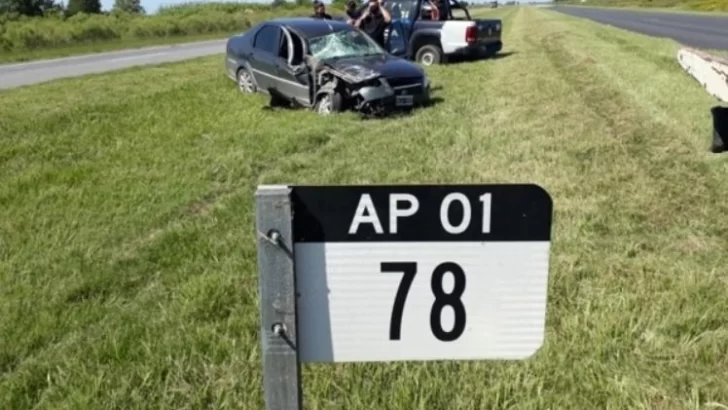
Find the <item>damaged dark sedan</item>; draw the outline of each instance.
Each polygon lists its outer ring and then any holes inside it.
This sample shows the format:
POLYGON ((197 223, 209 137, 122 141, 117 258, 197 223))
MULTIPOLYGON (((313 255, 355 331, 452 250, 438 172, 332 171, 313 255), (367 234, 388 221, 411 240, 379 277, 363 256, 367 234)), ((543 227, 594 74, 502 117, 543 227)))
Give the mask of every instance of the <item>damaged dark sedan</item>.
POLYGON ((369 115, 380 115, 428 104, 430 100, 430 85, 424 70, 419 66, 402 58, 391 55, 361 30, 344 22, 306 18, 287 18, 268 21, 255 26, 245 33, 231 37, 226 45, 226 70, 231 79, 236 81, 241 92, 250 94, 260 92, 270 95, 271 105, 304 107, 313 109, 323 115, 346 110, 353 110, 369 115))

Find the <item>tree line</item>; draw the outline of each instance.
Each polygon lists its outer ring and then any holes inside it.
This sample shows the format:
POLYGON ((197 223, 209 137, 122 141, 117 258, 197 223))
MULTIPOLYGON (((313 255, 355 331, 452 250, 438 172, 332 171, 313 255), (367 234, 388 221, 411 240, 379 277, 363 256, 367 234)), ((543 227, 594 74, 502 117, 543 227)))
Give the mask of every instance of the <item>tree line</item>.
MULTIPOLYGON (((55 0, 0 0, 0 16, 7 20, 13 20, 21 16, 32 17, 39 17, 53 15, 61 15, 66 17, 70 17, 78 13, 95 14, 107 14, 103 12, 100 0, 69 0, 66 5, 55 0)), ((144 14, 145 11, 141 4, 140 0, 115 0, 111 12, 112 13, 144 14)))

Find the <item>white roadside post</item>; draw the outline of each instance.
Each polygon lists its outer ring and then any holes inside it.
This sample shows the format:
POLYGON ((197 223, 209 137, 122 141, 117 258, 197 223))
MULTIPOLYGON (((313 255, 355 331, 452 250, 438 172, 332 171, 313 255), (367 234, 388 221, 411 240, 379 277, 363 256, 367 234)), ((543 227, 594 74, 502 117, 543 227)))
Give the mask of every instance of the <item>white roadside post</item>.
POLYGON ((697 81, 701 84, 710 95, 723 102, 728 103, 728 58, 712 55, 704 51, 687 47, 681 47, 677 53, 677 60, 681 67, 697 81))
POLYGON ((548 192, 533 184, 496 185, 303 186, 259 186, 257 196, 258 254, 261 295, 261 320, 266 406, 267 410, 301 409, 300 362, 375 362, 453 360, 523 360, 534 354, 544 342, 553 204, 548 192), (273 328, 277 323, 286 328, 278 335, 273 328))
MULTIPOLYGON (((728 103, 728 59, 699 50, 686 47, 678 49, 677 58, 679 63, 683 69, 702 85, 709 94, 724 103, 728 103)), ((728 150, 728 108, 717 105, 710 109, 713 120, 713 137, 710 149, 712 153, 720 153, 728 150)))

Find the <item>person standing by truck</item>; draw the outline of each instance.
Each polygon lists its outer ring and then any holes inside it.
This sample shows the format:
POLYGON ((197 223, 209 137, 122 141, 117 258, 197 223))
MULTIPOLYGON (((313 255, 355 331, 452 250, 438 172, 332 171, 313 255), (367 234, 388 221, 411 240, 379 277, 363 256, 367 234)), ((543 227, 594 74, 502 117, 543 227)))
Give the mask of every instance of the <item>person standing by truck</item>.
POLYGON ((434 21, 443 21, 447 20, 447 12, 442 1, 443 0, 427 0, 431 8, 429 15, 430 19, 434 21))
POLYGON ((383 5, 383 0, 369 0, 367 7, 360 17, 355 23, 356 26, 360 28, 365 32, 381 46, 385 48, 385 39, 384 37, 385 31, 391 22, 391 14, 383 5))

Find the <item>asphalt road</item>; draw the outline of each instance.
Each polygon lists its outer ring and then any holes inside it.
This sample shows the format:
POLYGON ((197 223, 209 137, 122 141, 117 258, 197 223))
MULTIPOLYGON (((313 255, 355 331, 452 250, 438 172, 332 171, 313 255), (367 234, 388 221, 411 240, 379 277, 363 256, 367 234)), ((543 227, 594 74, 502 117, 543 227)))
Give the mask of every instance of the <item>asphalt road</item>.
POLYGON ((226 39, 165 46, 159 46, 104 53, 97 53, 79 56, 14 64, 0 65, 0 89, 5 89, 43 82, 66 77, 73 77, 88 74, 105 72, 135 66, 177 61, 221 53, 225 52, 226 39))
POLYGON ((721 50, 728 50, 728 16, 695 14, 646 11, 618 10, 614 9, 591 8, 576 6, 555 6, 550 9, 574 16, 586 18, 605 24, 652 36, 670 38, 684 45, 699 48, 721 50))

